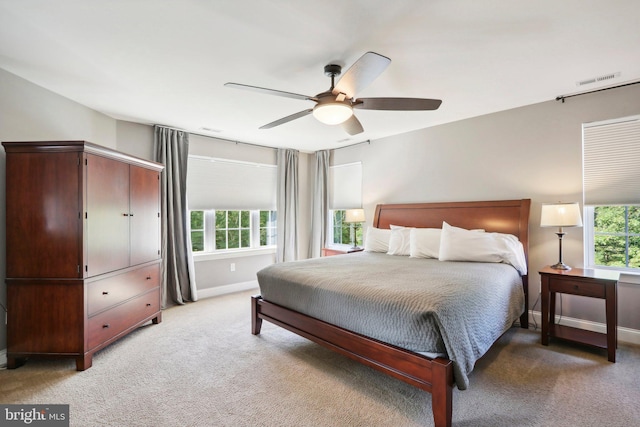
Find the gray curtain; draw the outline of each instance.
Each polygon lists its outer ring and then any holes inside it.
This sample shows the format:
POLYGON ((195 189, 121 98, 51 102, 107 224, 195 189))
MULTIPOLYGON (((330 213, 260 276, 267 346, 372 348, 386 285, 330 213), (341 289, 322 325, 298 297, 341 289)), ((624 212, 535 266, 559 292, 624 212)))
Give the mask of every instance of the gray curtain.
POLYGON ((328 177, 330 152, 326 150, 315 152, 315 158, 316 162, 314 190, 312 202, 311 235, 309 253, 309 258, 316 258, 321 256, 321 250, 326 243, 326 238, 328 227, 328 177))
POLYGON ((189 134, 185 132, 158 126, 154 128, 154 146, 155 158, 157 162, 164 164, 165 168, 161 176, 161 249, 163 261, 163 266, 161 274, 162 298, 163 309, 172 303, 183 304, 188 301, 197 301, 194 267, 189 229, 190 223, 187 205, 186 188, 188 154, 189 144, 189 134))
POLYGON ((298 245, 297 237, 298 227, 298 212, 299 208, 298 189, 298 159, 299 153, 297 150, 285 149, 278 149, 277 156, 277 248, 276 262, 292 261, 297 259, 298 245))

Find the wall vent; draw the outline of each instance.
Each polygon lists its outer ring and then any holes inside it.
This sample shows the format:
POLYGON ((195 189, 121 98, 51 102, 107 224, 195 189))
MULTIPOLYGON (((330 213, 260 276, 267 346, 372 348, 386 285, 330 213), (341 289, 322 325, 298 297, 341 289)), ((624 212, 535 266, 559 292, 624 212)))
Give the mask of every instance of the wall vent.
POLYGON ((614 72, 616 73, 612 73, 596 77, 591 78, 584 80, 576 82, 576 86, 582 86, 595 83, 612 80, 619 77, 622 74, 619 72, 614 72))

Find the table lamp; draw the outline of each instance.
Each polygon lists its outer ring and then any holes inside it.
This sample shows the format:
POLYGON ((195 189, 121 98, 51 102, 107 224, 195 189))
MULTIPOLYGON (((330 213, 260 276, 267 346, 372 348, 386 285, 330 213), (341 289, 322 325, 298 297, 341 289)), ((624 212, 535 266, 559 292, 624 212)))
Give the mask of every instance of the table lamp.
POLYGON ((563 227, 582 227, 582 222, 579 204, 575 202, 568 203, 542 204, 540 227, 559 227, 557 234, 559 241, 559 262, 550 267, 559 270, 569 270, 572 268, 565 264, 562 259, 562 240, 564 236, 563 227))
MULTIPOLYGON (((349 209, 345 211, 345 216, 343 222, 346 223, 355 223, 357 228, 357 224, 365 222, 365 217, 363 209, 349 209)), ((356 242, 356 231, 355 228, 353 232, 352 243, 352 249, 360 249, 356 245, 355 240, 356 242)))

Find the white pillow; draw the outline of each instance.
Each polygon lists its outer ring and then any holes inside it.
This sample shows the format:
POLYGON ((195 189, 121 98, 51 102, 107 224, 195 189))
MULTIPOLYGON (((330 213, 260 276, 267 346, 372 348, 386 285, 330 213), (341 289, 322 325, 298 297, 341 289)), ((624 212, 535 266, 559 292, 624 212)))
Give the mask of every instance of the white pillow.
POLYGON ((364 243, 364 250, 370 252, 381 252, 386 253, 389 249, 389 241, 391 233, 391 229, 381 229, 373 227, 368 227, 364 243))
POLYGON ((389 241, 389 248, 387 254, 392 255, 408 256, 410 253, 410 235, 412 228, 395 226, 392 226, 391 231, 391 235, 389 241))
POLYGON ((410 256, 417 258, 439 258, 439 251, 441 235, 441 229, 435 228, 413 228, 410 233, 410 256))
POLYGON ((527 274, 527 266, 523 246, 514 235, 498 233, 482 233, 451 226, 444 221, 440 240, 439 261, 465 261, 507 263, 515 267, 521 275, 527 274))

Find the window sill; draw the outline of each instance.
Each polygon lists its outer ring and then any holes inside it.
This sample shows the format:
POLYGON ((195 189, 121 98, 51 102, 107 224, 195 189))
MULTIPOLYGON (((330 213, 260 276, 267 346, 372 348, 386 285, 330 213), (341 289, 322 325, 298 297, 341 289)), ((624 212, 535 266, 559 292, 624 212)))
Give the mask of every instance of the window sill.
POLYGON ((593 269, 603 271, 611 272, 615 272, 619 273, 619 278, 618 282, 623 283, 636 285, 640 285, 640 273, 632 272, 628 271, 630 270, 619 269, 611 267, 603 267, 599 266, 597 267, 592 267, 593 269))
POLYGON ((640 285, 640 274, 636 274, 627 272, 620 272, 620 275, 619 282, 625 283, 629 284, 640 285))
POLYGON ((273 247, 241 249, 216 252, 196 253, 193 254, 194 262, 199 262, 224 259, 248 257, 253 256, 276 254, 276 246, 271 246, 273 247))

